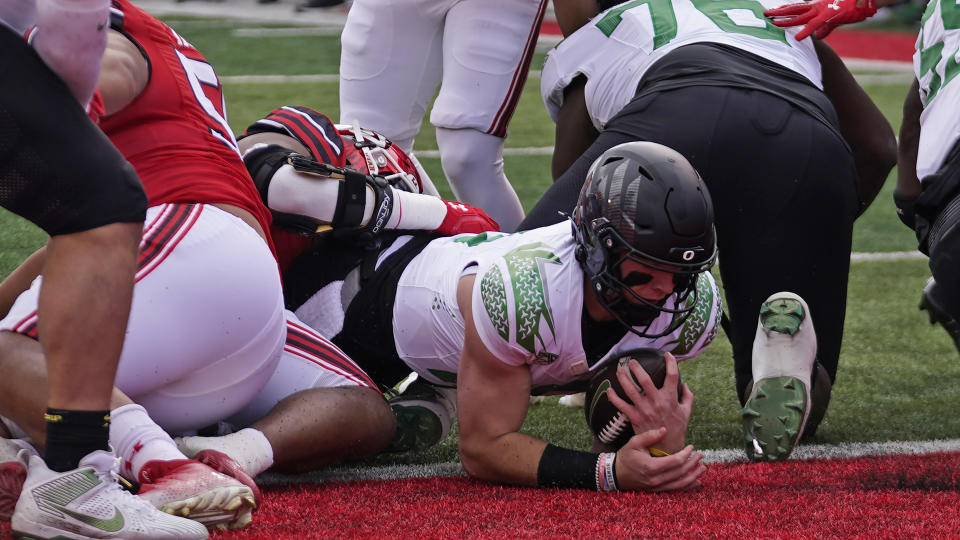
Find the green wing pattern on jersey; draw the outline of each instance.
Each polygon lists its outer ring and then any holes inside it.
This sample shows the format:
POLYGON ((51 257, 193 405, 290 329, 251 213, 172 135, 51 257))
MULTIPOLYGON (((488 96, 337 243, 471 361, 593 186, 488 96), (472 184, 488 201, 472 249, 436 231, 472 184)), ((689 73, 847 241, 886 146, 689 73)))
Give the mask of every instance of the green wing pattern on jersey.
POLYGON ((543 284, 542 263, 560 264, 560 259, 553 252, 551 247, 539 242, 516 247, 504 256, 511 278, 516 307, 517 343, 533 354, 537 352, 535 347, 540 331, 540 320, 544 319, 552 333, 555 332, 554 323, 548 305, 546 292, 543 284))
POLYGON ((509 325, 507 309, 506 291, 502 274, 500 268, 494 265, 486 271, 481 281, 481 294, 486 312, 500 336, 505 340, 509 340, 509 325))
MULTIPOLYGON (((715 290, 710 281, 705 274, 699 274, 697 281, 697 303, 689 316, 683 324, 676 346, 672 352, 676 354, 687 354, 692 351, 698 340, 705 332, 709 333, 703 345, 709 344, 717 336, 719 324, 709 327, 711 312, 715 302, 719 302, 719 298, 715 296, 715 290)), ((718 306, 718 314, 720 306, 718 306)))

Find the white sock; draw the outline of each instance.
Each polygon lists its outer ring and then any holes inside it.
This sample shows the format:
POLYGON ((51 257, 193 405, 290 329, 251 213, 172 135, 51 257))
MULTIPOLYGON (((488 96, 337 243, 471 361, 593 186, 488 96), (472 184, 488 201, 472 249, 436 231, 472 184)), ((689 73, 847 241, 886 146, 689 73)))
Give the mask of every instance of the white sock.
POLYGON ((272 447, 269 441, 261 431, 251 428, 245 428, 235 433, 216 437, 206 437, 194 436, 178 438, 178 445, 185 454, 192 457, 202 450, 210 449, 219 451, 234 459, 241 468, 251 477, 255 477, 269 468, 273 464, 274 460, 272 447))
POLYGON ((120 472, 130 480, 138 480, 140 470, 148 462, 154 460, 175 460, 188 458, 177 447, 172 438, 150 418, 145 409, 141 405, 131 404, 111 410, 110 442, 116 455, 124 459, 120 472))

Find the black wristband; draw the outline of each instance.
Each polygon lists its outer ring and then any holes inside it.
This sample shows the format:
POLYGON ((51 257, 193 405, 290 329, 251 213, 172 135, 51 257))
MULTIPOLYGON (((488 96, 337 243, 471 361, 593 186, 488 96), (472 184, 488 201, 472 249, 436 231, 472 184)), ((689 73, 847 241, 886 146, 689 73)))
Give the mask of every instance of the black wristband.
POLYGON ((548 444, 543 453, 538 465, 537 478, 538 486, 543 487, 596 489, 596 474, 598 454, 567 449, 548 444))

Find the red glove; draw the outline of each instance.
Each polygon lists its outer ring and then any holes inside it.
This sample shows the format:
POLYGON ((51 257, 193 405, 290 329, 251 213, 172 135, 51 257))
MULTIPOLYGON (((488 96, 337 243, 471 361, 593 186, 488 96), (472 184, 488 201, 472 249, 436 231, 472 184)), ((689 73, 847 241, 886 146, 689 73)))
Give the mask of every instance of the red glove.
POLYGON ((811 35, 819 39, 823 39, 835 28, 840 25, 854 23, 862 21, 876 13, 875 0, 859 0, 859 6, 857 0, 813 0, 811 1, 785 5, 764 11, 764 15, 772 19, 773 24, 780 27, 787 27, 805 25, 803 29, 795 35, 795 39, 799 41, 811 35))
POLYGON ((447 208, 446 216, 440 226, 432 232, 442 236, 450 236, 465 233, 480 233, 490 231, 500 231, 498 223, 487 215, 482 209, 458 202, 444 201, 447 208))

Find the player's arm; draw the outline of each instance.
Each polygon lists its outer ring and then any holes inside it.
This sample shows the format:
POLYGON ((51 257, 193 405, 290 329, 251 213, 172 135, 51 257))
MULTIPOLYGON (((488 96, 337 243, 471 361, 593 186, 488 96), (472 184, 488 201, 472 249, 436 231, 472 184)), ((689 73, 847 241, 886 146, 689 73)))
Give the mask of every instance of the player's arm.
POLYGON ((647 431, 635 437, 617 453, 598 454, 564 449, 519 432, 527 413, 531 383, 529 368, 525 366, 510 366, 498 360, 483 343, 477 331, 472 314, 472 291, 475 275, 461 279, 458 291, 458 301, 465 320, 465 340, 458 375, 458 409, 460 457, 464 468, 472 477, 493 482, 525 485, 529 486, 659 491, 692 487, 705 469, 689 446, 670 456, 654 458, 647 448, 663 442, 666 430, 647 431), (615 481, 602 480, 609 473, 615 481))
POLYGON ((882 187, 890 171, 897 161, 897 142, 890 124, 871 99, 856 81, 837 54, 825 43, 815 39, 814 45, 821 62, 824 90, 837 111, 841 133, 851 148, 858 174, 861 203, 860 214, 872 202, 882 187))
POLYGON ((458 372, 457 396, 459 431, 459 449, 463 467, 472 477, 495 482, 536 486, 538 462, 546 446, 545 442, 519 432, 527 413, 531 385, 530 372, 527 366, 512 366, 496 359, 483 343, 477 331, 472 313, 472 292, 475 276, 461 278, 458 290, 458 302, 465 321, 465 339, 458 372))
POLYGON ((597 0, 553 0, 554 12, 556 20, 564 37, 568 36, 591 20, 596 15, 599 13, 599 5, 597 0))
POLYGON ((893 195, 898 215, 903 223, 912 229, 915 227, 914 203, 921 193, 921 184, 917 176, 916 165, 920 134, 920 123, 919 118, 923 108, 919 92, 919 82, 915 79, 906 96, 903 107, 903 118, 900 130, 897 165, 898 169, 897 185, 893 195))
POLYGON ((555 146, 552 160, 551 169, 554 181, 560 177, 589 147, 600 135, 591 122, 587 109, 584 90, 587 79, 581 75, 574 79, 564 90, 564 99, 557 115, 555 133, 555 146))
POLYGON ((112 30, 108 33, 107 44, 97 88, 103 100, 105 115, 114 114, 128 105, 145 89, 149 81, 150 70, 148 62, 139 48, 131 41, 119 32, 112 30))

